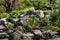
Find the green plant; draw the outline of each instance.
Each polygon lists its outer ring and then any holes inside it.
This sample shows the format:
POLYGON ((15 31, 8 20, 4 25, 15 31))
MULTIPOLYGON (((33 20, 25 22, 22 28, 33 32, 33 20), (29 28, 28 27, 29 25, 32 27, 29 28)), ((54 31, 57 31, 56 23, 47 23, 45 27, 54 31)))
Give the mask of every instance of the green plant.
POLYGON ((32 24, 37 25, 38 25, 39 21, 39 19, 36 15, 32 17, 27 16, 29 17, 26 17, 26 22, 30 24, 30 25, 34 25, 32 24))
POLYGON ((54 35, 53 38, 59 38, 58 35, 54 35))
POLYGON ((33 6, 31 2, 26 0, 23 2, 28 6, 33 6))
POLYGON ((56 22, 58 20, 60 20, 60 13, 58 11, 58 13, 54 11, 50 14, 51 16, 51 21, 56 22))
POLYGON ((44 18, 45 26, 49 26, 50 24, 50 19, 48 18, 44 18))
POLYGON ((52 30, 53 31, 54 30, 54 26, 50 25, 52 26, 47 26, 47 30, 52 30))
POLYGON ((0 5, 0 13, 7 11, 6 10, 4 6, 0 5))
POLYGON ((6 25, 8 29, 13 30, 13 27, 15 25, 9 22, 8 23, 7 25, 6 25))
POLYGON ((25 11, 23 10, 18 11, 21 13, 22 13, 25 11))
POLYGON ((0 13, 0 18, 9 18, 11 16, 7 13, 0 13))
POLYGON ((23 32, 28 32, 30 30, 25 26, 23 24, 22 29, 25 31, 23 32))
POLYGON ((21 15, 22 11, 21 9, 21 11, 15 10, 16 11, 12 11, 10 14, 11 18, 17 18, 21 15))

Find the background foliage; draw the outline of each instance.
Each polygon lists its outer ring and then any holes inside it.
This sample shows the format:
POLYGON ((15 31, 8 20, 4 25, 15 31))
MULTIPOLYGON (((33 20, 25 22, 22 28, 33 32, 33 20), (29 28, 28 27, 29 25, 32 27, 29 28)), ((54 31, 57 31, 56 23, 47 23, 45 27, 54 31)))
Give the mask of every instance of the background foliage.
MULTIPOLYGON (((60 27, 60 1, 59 0, 0 0, 0 18, 5 18, 6 16, 7 18, 18 18, 21 15, 22 12, 24 12, 24 10, 30 9, 29 8, 34 7, 35 9, 43 9, 44 7, 46 7, 46 6, 51 6, 57 8, 59 11, 58 13, 54 11, 52 12, 51 10, 51 13, 50 13, 51 17, 47 19, 47 18, 44 18, 44 19, 39 20, 36 16, 34 16, 32 18, 26 17, 28 21, 27 23, 29 23, 31 26, 35 27, 36 25, 38 26, 41 27, 41 26, 44 26, 45 27, 45 29, 50 29, 50 30, 54 30, 56 26, 57 28, 60 27), (42 25, 40 25, 41 23, 42 25), (41 20, 43 20, 41 21, 41 20), (46 28, 46 27, 48 27, 46 28), (37 24, 38 24, 38 25, 37 24)), ((10 27, 11 24, 8 24, 8 25, 10 27)))

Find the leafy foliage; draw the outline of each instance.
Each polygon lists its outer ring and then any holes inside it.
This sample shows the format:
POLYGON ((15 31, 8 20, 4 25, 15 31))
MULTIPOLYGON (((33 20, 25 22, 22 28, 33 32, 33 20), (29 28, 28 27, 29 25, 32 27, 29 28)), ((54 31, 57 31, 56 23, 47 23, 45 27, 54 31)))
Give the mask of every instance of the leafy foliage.
POLYGON ((11 16, 7 13, 0 13, 0 18, 9 18, 11 16))
MULTIPOLYGON (((45 16, 42 20, 42 18, 40 19, 35 15, 31 17, 30 16, 30 15, 24 17, 26 18, 25 22, 33 27, 43 27, 47 29, 48 30, 55 30, 55 27, 59 28, 60 26, 60 2, 58 3, 56 3, 56 0, 0 0, 0 18, 6 18, 4 17, 11 18, 19 18, 22 12, 26 11, 24 10, 29 10, 29 8, 34 7, 36 9, 44 9, 44 7, 49 6, 55 7, 58 8, 59 12, 54 11, 53 10, 50 14, 51 17, 49 18, 45 18, 45 16), (6 13, 7 12, 9 13, 6 13)), ((7 26, 9 27, 7 28, 13 29, 12 24, 9 23, 7 26), (11 27, 10 28, 10 26, 11 26, 11 27)), ((29 29, 23 28, 24 30, 28 30, 29 29)), ((46 10, 47 10, 47 9, 46 8, 46 10)))
POLYGON ((21 11, 19 11, 15 10, 16 11, 12 11, 10 14, 11 18, 17 18, 21 16, 19 15, 23 12, 21 11))
POLYGON ((9 22, 6 26, 7 26, 8 29, 13 30, 13 26, 15 25, 9 22))
POLYGON ((60 15, 59 17, 60 13, 58 13, 54 11, 51 15, 52 19, 52 21, 56 21, 60 19, 60 15))
POLYGON ((1 5, 0 7, 0 11, 1 13, 6 11, 5 7, 1 5))
POLYGON ((39 22, 39 18, 35 15, 31 17, 27 16, 25 18, 26 20, 24 21, 28 22, 26 23, 32 26, 33 27, 34 25, 34 27, 38 26, 39 22))

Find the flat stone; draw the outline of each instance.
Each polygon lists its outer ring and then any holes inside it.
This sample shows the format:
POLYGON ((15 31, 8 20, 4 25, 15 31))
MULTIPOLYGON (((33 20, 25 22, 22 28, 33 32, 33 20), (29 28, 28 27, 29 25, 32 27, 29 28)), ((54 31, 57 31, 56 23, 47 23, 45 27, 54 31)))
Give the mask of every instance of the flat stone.
POLYGON ((0 35, 3 34, 8 34, 4 32, 5 33, 0 33, 0 35))
POLYGON ((27 34, 29 33, 25 34, 24 32, 23 36, 28 36, 33 37, 35 35, 31 34, 27 34))
POLYGON ((16 18, 11 19, 14 21, 18 21, 20 19, 16 18))
POLYGON ((4 39, 0 39, 1 40, 9 40, 6 38, 4 39))
POLYGON ((9 35, 8 34, 4 32, 5 33, 0 33, 0 37, 9 37, 9 35))
POLYGON ((35 34, 40 36, 44 38, 43 33, 39 30, 34 30, 35 34))
POLYGON ((58 33, 59 32, 51 32, 51 35, 54 35, 58 33))
POLYGON ((23 39, 26 40, 32 40, 32 38, 34 35, 29 33, 25 34, 24 32, 23 37, 23 39))
POLYGON ((4 29, 5 27, 2 25, 0 25, 0 29, 4 29))
POLYGON ((42 35, 42 32, 39 30, 34 30, 35 34, 40 35, 42 35))

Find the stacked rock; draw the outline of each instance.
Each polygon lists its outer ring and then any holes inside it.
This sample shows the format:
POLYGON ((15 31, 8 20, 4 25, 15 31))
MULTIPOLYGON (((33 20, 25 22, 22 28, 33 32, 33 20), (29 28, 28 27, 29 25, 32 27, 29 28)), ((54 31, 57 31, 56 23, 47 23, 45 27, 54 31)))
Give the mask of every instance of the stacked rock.
POLYGON ((7 33, 5 32, 9 29, 6 28, 2 25, 0 25, 0 39, 4 38, 8 38, 9 37, 7 33))
POLYGON ((32 40, 32 38, 34 35, 30 33, 25 34, 24 32, 23 37, 23 39, 26 40, 32 40))

